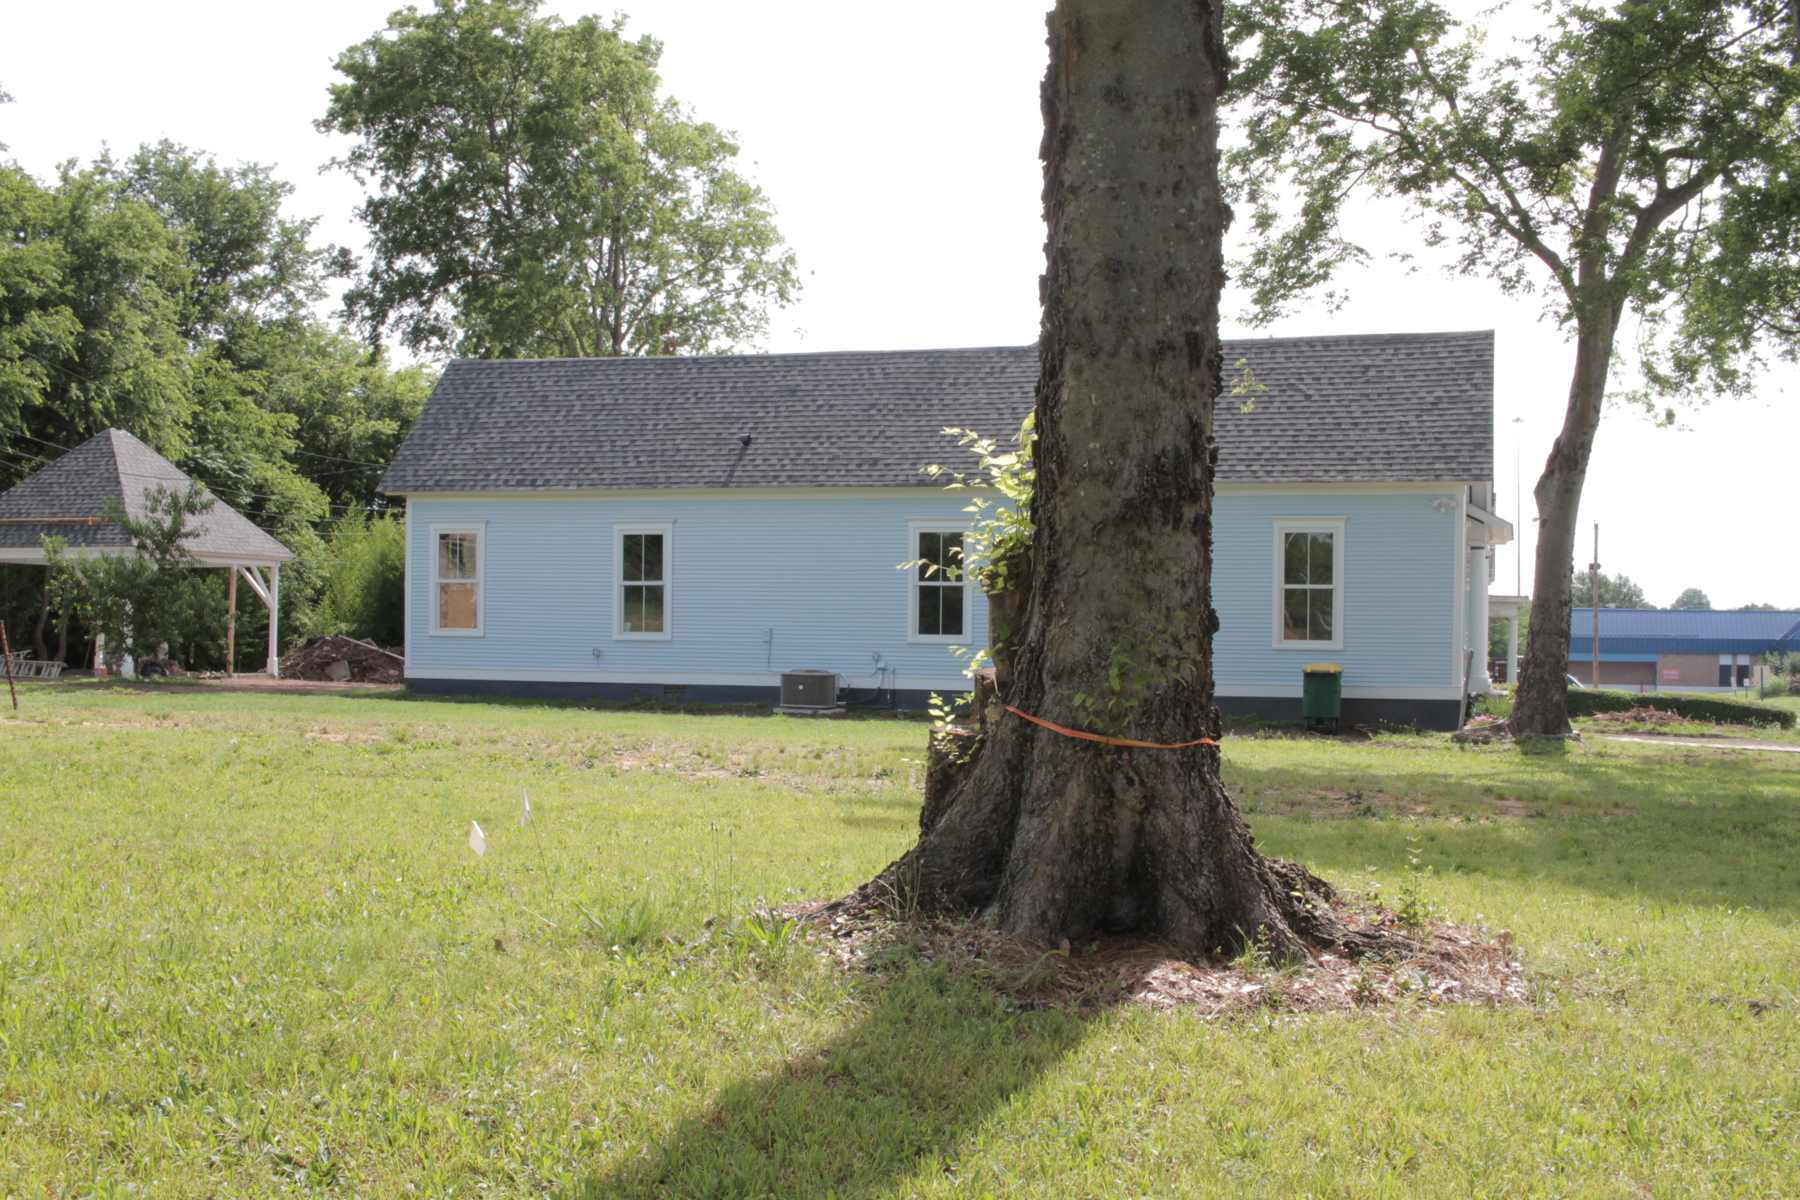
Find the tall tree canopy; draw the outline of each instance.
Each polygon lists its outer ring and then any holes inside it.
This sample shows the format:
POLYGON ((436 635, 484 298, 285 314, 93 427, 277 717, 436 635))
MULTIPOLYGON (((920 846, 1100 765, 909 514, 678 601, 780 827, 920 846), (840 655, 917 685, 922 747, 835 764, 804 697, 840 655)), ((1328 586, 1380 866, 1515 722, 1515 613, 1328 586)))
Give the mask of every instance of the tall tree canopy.
POLYGON ((797 288, 793 257, 783 244, 763 193, 728 167, 738 148, 729 136, 657 93, 660 44, 649 38, 626 41, 621 23, 537 17, 538 0, 439 0, 430 12, 407 8, 392 15, 387 30, 346 51, 336 63, 347 82, 335 85, 320 128, 357 138, 340 163, 377 190, 359 210, 372 233, 370 268, 347 296, 348 309, 371 340, 390 330, 414 350, 491 357, 705 353, 753 342, 765 329, 771 305, 785 304, 797 288))
MULTIPOLYGON (((1599 589, 1599 603, 1602 607, 1639 608, 1649 607, 1644 588, 1622 572, 1610 576, 1603 571, 1598 573, 1599 589)), ((1571 607, 1591 607, 1594 603, 1593 574, 1584 570, 1574 576, 1571 583, 1571 607)))
MULTIPOLYGON (((313 313, 348 263, 342 252, 310 244, 312 223, 282 215, 290 188, 261 166, 221 167, 204 154, 164 141, 118 161, 106 154, 87 166, 71 162, 47 183, 8 163, 0 169, 0 489, 110 425, 133 432, 302 556, 284 575, 284 626, 302 632, 302 613, 321 580, 328 554, 315 528, 327 518, 372 507, 381 467, 410 427, 432 383, 428 371, 390 367, 382 353, 313 313)), ((0 604, 19 620, 19 580, 0 588, 0 604)))
POLYGON ((87 168, 71 163, 47 186, 14 165, 0 166, 0 225, 9 235, 0 248, 0 443, 10 451, 0 465, 0 487, 109 425, 128 429, 197 477, 235 507, 304 524, 324 518, 327 501, 346 507, 369 506, 380 471, 422 405, 431 377, 419 368, 392 369, 383 356, 312 313, 348 265, 342 252, 309 244, 313 222, 287 219, 280 209, 292 188, 258 165, 224 169, 199 152, 163 141, 119 162, 104 154, 87 168))
POLYGON ((1704 610, 1711 610, 1713 606, 1709 598, 1703 590, 1696 588, 1687 588, 1679 595, 1669 607, 1673 609, 1704 610))
POLYGON ((1369 251, 1348 239, 1338 224, 1346 199, 1359 190, 1399 199, 1421 219, 1427 245, 1455 245, 1455 270, 1489 276, 1507 293, 1543 291, 1549 311, 1574 335, 1574 365, 1564 421, 1534 492, 1540 517, 1531 634, 1512 720, 1515 733, 1559 735, 1568 731, 1564 691, 1577 508, 1610 377, 1624 368, 1618 338, 1629 320, 1643 385, 1629 397, 1672 420, 1666 401, 1743 391, 1762 353, 1800 353, 1800 147, 1794 10, 1787 0, 1673 0, 1607 5, 1551 0, 1551 27, 1514 55, 1486 55, 1483 38, 1430 0, 1247 0, 1233 9, 1230 37, 1243 62, 1233 92, 1245 119, 1245 141, 1228 157, 1237 195, 1249 206, 1256 241, 1242 271, 1264 320, 1369 251))

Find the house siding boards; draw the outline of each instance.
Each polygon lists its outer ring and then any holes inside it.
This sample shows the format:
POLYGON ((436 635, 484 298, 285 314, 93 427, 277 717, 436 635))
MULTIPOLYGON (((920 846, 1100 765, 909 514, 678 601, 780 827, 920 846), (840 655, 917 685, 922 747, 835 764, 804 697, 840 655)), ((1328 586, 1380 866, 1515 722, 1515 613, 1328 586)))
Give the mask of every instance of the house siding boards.
MULTIPOLYGON (((690 698, 767 700, 784 669, 821 669, 845 675, 853 691, 873 691, 877 651, 894 669, 903 694, 966 689, 962 663, 949 645, 908 642, 908 575, 896 569, 909 554, 909 520, 964 522, 967 497, 937 489, 896 493, 871 489, 836 493, 735 492, 725 504, 715 492, 555 496, 413 497, 409 527, 408 678, 425 690, 468 691, 464 684, 561 684, 569 695, 611 698, 661 694, 662 687, 688 687, 690 698), (614 521, 671 521, 670 640, 614 640, 614 521), (431 523, 484 520, 482 637, 431 635, 431 523), (772 649, 761 639, 764 628, 775 631, 772 649)), ((985 643, 986 599, 972 588, 967 616, 971 649, 985 643)), ((556 689, 489 686, 476 689, 551 694, 556 689)))
MULTIPOLYGON (((929 693, 966 690, 965 660, 949 646, 908 642, 908 574, 895 568, 909 557, 909 521, 964 522, 967 496, 944 490, 737 493, 727 506, 709 493, 648 493, 558 497, 493 495, 413 498, 409 528, 408 679, 421 691, 628 699, 685 687, 685 700, 769 701, 781 669, 826 669, 847 677, 853 695, 875 691, 873 653, 892 665, 902 707, 918 707, 929 693), (670 640, 613 640, 613 521, 673 521, 670 640), (431 525, 484 520, 482 637, 431 635, 431 525), (764 628, 775 631, 772 650, 761 640, 764 628)), ((1431 507, 1445 489, 1397 493, 1309 490, 1220 494, 1215 504, 1215 677, 1221 710, 1279 718, 1298 714, 1302 665, 1323 658, 1345 665, 1345 718, 1444 724, 1456 710, 1457 577, 1450 569, 1460 517, 1431 507), (1276 518, 1345 518, 1344 649, 1336 651, 1274 649, 1276 518)), ((969 650, 986 644, 986 598, 971 590, 969 650)))
POLYGON ((1303 665, 1324 659, 1343 664, 1346 694, 1354 698, 1362 689, 1425 686, 1456 691, 1456 613, 1460 601, 1454 565, 1461 520, 1459 512, 1433 509, 1431 500, 1455 494, 1452 488, 1408 493, 1308 491, 1287 493, 1221 493, 1215 501, 1213 598, 1222 625, 1214 640, 1214 676, 1222 693, 1252 687, 1261 695, 1299 697, 1303 665), (1274 650, 1275 520, 1287 518, 1346 518, 1342 650, 1274 650))

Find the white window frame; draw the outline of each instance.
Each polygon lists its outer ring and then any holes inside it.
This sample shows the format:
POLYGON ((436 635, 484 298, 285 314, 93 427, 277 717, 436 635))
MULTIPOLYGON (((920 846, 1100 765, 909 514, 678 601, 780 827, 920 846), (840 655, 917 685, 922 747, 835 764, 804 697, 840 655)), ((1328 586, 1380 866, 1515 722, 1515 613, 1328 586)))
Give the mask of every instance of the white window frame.
POLYGON ((674 585, 673 520, 612 521, 613 536, 612 573, 613 639, 619 641, 670 641, 673 637, 674 613, 674 585), (657 534, 663 537, 663 630, 659 632, 630 632, 623 629, 624 589, 627 585, 623 577, 624 558, 623 543, 625 536, 634 534, 657 534))
MULTIPOLYGON (((964 633, 960 635, 924 635, 918 633, 918 601, 921 581, 917 577, 918 568, 912 565, 905 573, 908 598, 907 607, 907 642, 916 644, 969 645, 973 638, 973 587, 969 573, 965 568, 963 582, 964 633)), ((914 519, 908 521, 908 540, 907 563, 919 560, 919 536, 924 533, 958 533, 964 536, 965 555, 971 527, 968 521, 933 519, 914 519)))
POLYGON ((428 523, 430 567, 430 635, 436 637, 483 637, 485 627, 485 577, 486 555, 485 534, 486 520, 462 520, 458 521, 433 521, 428 523), (461 580, 441 580, 440 575, 439 536, 454 534, 473 534, 476 541, 476 570, 474 579, 476 599, 476 625, 472 628, 443 628, 440 624, 441 612, 440 583, 469 582, 461 580))
POLYGON ((1346 533, 1347 517, 1283 517, 1274 519, 1272 566, 1273 594, 1272 649, 1312 652, 1341 650, 1344 646, 1346 533), (1288 640, 1283 638, 1285 605, 1285 542, 1287 535, 1295 533, 1327 533, 1333 535, 1333 640, 1288 640))

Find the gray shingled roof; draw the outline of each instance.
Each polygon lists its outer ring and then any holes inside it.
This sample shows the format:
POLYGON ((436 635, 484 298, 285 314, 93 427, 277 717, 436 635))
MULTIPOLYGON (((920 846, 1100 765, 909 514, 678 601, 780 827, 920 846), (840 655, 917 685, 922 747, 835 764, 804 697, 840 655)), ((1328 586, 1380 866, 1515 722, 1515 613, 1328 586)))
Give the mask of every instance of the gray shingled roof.
MULTIPOLYGON (((40 518, 100 517, 106 498, 119 502, 129 516, 140 519, 148 515, 144 492, 160 484, 184 492, 194 481, 137 438, 120 429, 108 429, 55 459, 0 496, 0 521, 40 518)), ((193 556, 208 562, 287 561, 296 557, 289 549, 221 501, 196 522, 202 531, 185 543, 193 556)), ((90 526, 61 522, 38 524, 0 524, 0 550, 38 550, 44 534, 65 539, 69 546, 111 550, 129 548, 132 541, 117 524, 103 523, 90 526)))
MULTIPOLYGON (((1036 348, 1028 346, 918 351, 564 360, 459 360, 450 364, 380 485, 389 495, 448 491, 831 486, 941 486, 919 473, 927 463, 962 460, 946 425, 1003 437, 1014 433, 1031 408, 1038 371, 1036 348)), ((1479 332, 1243 340, 1224 343, 1227 383, 1242 377, 1243 358, 1261 385, 1249 414, 1229 391, 1216 406, 1221 482, 1335 482, 1484 481, 1492 478, 1493 333, 1479 332)))

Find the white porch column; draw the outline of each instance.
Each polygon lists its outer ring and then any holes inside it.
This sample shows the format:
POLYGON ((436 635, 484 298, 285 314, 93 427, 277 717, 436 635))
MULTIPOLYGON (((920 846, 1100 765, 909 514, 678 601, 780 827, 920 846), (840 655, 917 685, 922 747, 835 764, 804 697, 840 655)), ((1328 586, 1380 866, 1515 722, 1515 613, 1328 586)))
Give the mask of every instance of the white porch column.
POLYGON ((1507 682, 1516 686, 1519 667, 1518 639, 1519 617, 1516 609, 1508 618, 1507 661, 1507 682))
POLYGON ((1488 658, 1490 610, 1488 569, 1493 551, 1489 548, 1472 552, 1472 620, 1474 637, 1470 641, 1476 650, 1479 670, 1472 672, 1471 690, 1478 693, 1492 692, 1492 681, 1489 674, 1488 658))
POLYGON ((278 649, 280 566, 278 562, 271 565, 268 602, 269 612, 267 674, 272 678, 279 677, 279 653, 278 649))

